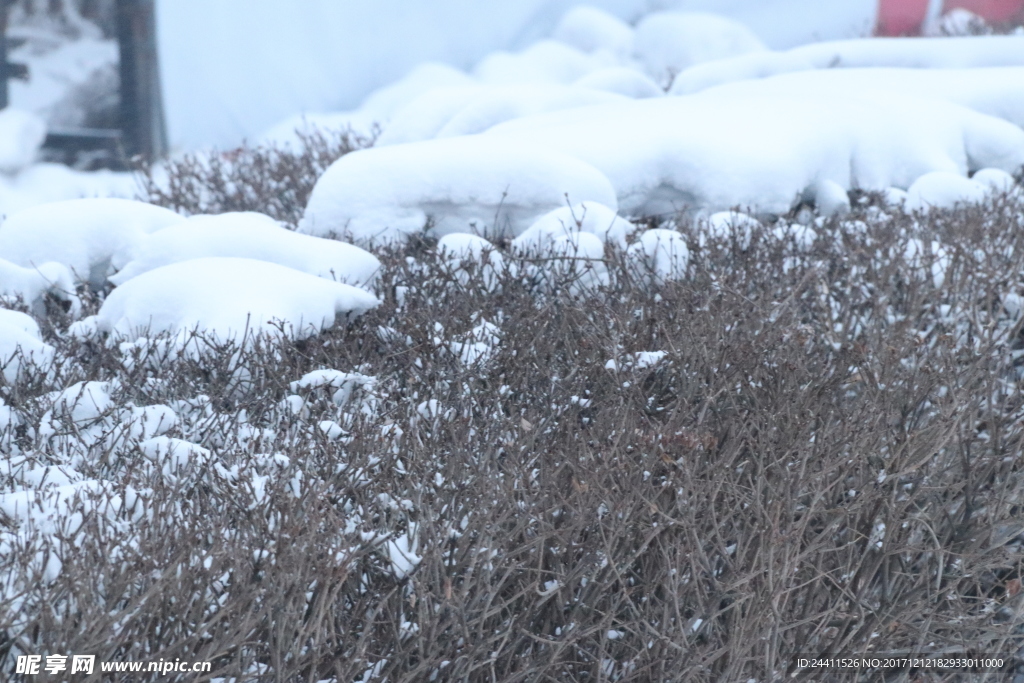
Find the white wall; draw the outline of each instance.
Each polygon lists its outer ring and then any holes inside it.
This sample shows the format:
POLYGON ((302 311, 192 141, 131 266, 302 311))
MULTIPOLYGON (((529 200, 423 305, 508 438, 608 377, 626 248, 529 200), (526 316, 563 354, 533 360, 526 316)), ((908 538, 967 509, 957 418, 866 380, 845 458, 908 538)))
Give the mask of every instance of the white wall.
POLYGON ((771 47, 785 47, 813 40, 863 35, 873 22, 876 0, 589 0, 331 0, 157 0, 158 36, 168 129, 173 147, 190 148, 212 145, 230 147, 257 135, 284 118, 302 112, 338 111, 355 107, 367 93, 398 78, 421 61, 438 60, 467 69, 489 51, 523 46, 549 32, 564 11, 577 3, 601 7, 631 22, 652 9, 675 8, 722 12, 749 24, 771 47))

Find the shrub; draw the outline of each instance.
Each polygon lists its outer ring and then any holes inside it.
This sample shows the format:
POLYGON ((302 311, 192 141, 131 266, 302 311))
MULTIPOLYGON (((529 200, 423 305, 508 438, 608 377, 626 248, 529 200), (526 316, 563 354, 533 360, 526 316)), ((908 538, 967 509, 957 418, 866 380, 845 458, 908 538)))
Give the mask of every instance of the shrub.
POLYGON ((294 228, 301 216, 316 180, 335 160, 352 151, 373 145, 373 138, 361 136, 352 132, 334 133, 317 129, 303 130, 296 131, 298 141, 295 146, 245 146, 225 152, 194 152, 154 165, 140 165, 141 199, 186 214, 213 214, 235 211, 259 211, 294 228))
MULTIPOLYGON (((990 680, 1007 680, 1019 663, 1021 615, 1022 397, 1019 380, 1024 213, 1016 199, 916 217, 873 206, 866 196, 850 218, 818 222, 814 242, 797 244, 780 224, 752 234, 749 250, 732 239, 701 244, 689 226, 690 276, 652 288, 644 274, 610 255, 608 285, 596 290, 532 282, 521 262, 495 286, 470 265, 458 272, 425 241, 383 254, 382 306, 352 324, 304 341, 251 340, 246 347, 210 344, 202 354, 179 354, 161 338, 119 346, 53 335, 60 362, 50 375, 1 390, 23 423, 2 441, 12 460, 68 466, 104 483, 80 525, 54 537, 2 519, 0 628, 7 669, 19 653, 95 653, 100 661, 212 661, 212 677, 275 681, 653 681, 772 680, 793 675, 796 654, 965 652, 1005 657, 1007 665, 990 680), (177 470, 155 461, 129 436, 133 408, 168 405, 179 418, 169 435, 208 449, 177 470), (111 403, 88 424, 47 431, 35 427, 53 418, 54 390, 102 379, 111 403), (331 387, 290 385, 317 368, 350 372, 331 387)), ((183 166, 175 197, 196 196, 204 173, 239 171, 224 165, 198 172, 183 166)), ((879 680, 880 671, 798 673, 797 680, 879 680)), ((932 672, 932 680, 983 680, 983 673, 932 672)))

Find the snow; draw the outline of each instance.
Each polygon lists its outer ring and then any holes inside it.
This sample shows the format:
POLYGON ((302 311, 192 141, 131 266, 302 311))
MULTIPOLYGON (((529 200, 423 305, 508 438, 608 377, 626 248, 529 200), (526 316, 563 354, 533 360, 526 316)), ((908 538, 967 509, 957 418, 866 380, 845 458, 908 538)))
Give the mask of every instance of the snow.
POLYGON ((34 313, 41 316, 45 316, 45 295, 51 294, 60 300, 70 303, 69 313, 76 317, 80 309, 80 302, 76 295, 73 278, 69 270, 63 265, 53 262, 43 263, 37 267, 25 268, 0 258, 0 295, 9 300, 19 299, 31 308, 34 313))
POLYGON ((1010 123, 945 102, 884 92, 822 98, 813 93, 781 95, 730 95, 711 92, 688 97, 648 99, 549 114, 501 124, 482 136, 541 148, 576 158, 603 172, 617 190, 619 211, 627 215, 674 213, 686 207, 704 207, 712 211, 751 206, 767 212, 784 213, 813 186, 827 179, 844 189, 907 187, 922 174, 940 170, 963 174, 988 166, 1012 172, 1024 162, 1024 131, 1010 123))
POLYGON ((320 369, 304 374, 300 380, 291 382, 289 387, 292 392, 298 392, 302 390, 314 390, 324 388, 334 389, 332 396, 332 402, 339 407, 345 407, 349 402, 354 392, 358 389, 372 389, 376 382, 376 378, 359 373, 338 371, 334 369, 320 369))
POLYGON ((288 230, 266 215, 249 212, 234 212, 211 216, 203 215, 192 217, 142 238, 136 247, 135 258, 109 279, 118 286, 138 275, 169 264, 205 257, 239 257, 274 263, 315 276, 358 286, 371 286, 380 270, 380 262, 375 256, 357 247, 342 242, 298 234, 288 230))
POLYGON ((992 194, 996 194, 1014 192, 1016 185, 1013 176, 1006 172, 1000 169, 986 168, 978 171, 972 175, 971 180, 981 184, 986 187, 988 192, 992 194))
POLYGON ((359 244, 392 241, 428 228, 431 235, 442 236, 450 232, 468 232, 488 238, 520 234, 539 216, 570 201, 592 200, 615 207, 615 192, 607 178, 591 166, 569 156, 528 143, 478 135, 435 140, 361 150, 338 159, 317 182, 297 231, 321 236, 332 234, 348 237, 359 244))
POLYGON ((172 211, 139 201, 114 198, 91 198, 60 201, 31 207, 8 217, 0 226, 0 257, 23 267, 39 266, 49 262, 56 262, 69 268, 76 277, 99 289, 104 286, 108 274, 129 260, 133 251, 145 235, 185 219, 172 211))
POLYGON ((310 132, 317 129, 339 131, 351 130, 360 134, 372 134, 374 125, 386 123, 401 110, 419 97, 436 89, 464 87, 474 84, 474 80, 462 71, 443 64, 427 63, 417 66, 396 82, 384 86, 371 93, 359 108, 346 112, 306 112, 292 116, 262 132, 258 137, 261 143, 288 146, 298 142, 296 131, 310 132))
POLYGON ((505 259, 494 245, 481 237, 466 233, 449 233, 438 240, 437 250, 440 255, 447 260, 457 281, 463 286, 469 285, 474 273, 478 274, 488 291, 496 291, 501 277, 506 269, 505 259))
POLYGON ((613 244, 625 250, 627 244, 627 240, 636 230, 636 226, 616 214, 615 210, 596 202, 581 202, 572 206, 563 206, 540 217, 525 231, 512 242, 514 249, 526 253, 544 252, 551 241, 555 238, 580 232, 590 233, 598 237, 602 242, 613 244))
POLYGON ((552 38, 586 53, 606 52, 621 60, 631 56, 634 41, 632 28, 617 17, 596 7, 578 5, 565 13, 552 33, 552 38))
POLYGON ((992 115, 1024 127, 1024 87, 1008 87, 1016 83, 1024 84, 1024 66, 1008 67, 986 67, 955 69, 940 68, 926 69, 880 67, 870 68, 826 69, 792 72, 760 79, 736 81, 709 89, 703 92, 736 97, 746 95, 800 95, 812 92, 821 96, 847 96, 880 91, 938 99, 965 106, 981 113, 992 115))
POLYGON ((414 100, 397 114, 378 139, 378 145, 412 142, 437 137, 452 137, 482 132, 502 122, 527 116, 592 105, 626 101, 625 96, 603 90, 554 84, 524 84, 500 86, 481 86, 434 90, 414 100))
POLYGON ((735 240, 740 249, 745 251, 750 247, 755 229, 759 230, 763 227, 758 220, 747 214, 736 211, 722 211, 710 215, 705 223, 700 226, 702 228, 699 233, 699 245, 702 249, 709 238, 720 241, 735 240))
POLYGON ((11 174, 19 171, 33 162, 46 136, 46 124, 40 117, 28 111, 7 107, 0 111, 0 172, 11 174))
MULTIPOLYGON (((367 95, 424 62, 441 62, 467 70, 496 50, 517 51, 548 35, 590 57, 619 59, 631 30, 628 25, 655 9, 719 13, 749 27, 766 45, 779 50, 814 41, 869 36, 875 23, 877 0, 845 0, 839 4, 812 0, 588 0, 590 7, 572 10, 579 0, 523 0, 512 3, 487 3, 462 0, 437 0, 427 3, 404 0, 384 0, 369 4, 352 0, 307 0, 299 11, 287 0, 224 0, 213 5, 203 0, 177 0, 157 3, 158 44, 170 138, 174 147, 191 148, 207 145, 233 147, 245 139, 254 140, 276 123, 293 117, 282 133, 288 136, 305 113, 312 122, 331 112, 346 112, 332 119, 332 126, 345 126, 367 95)), ((372 122, 362 117, 356 128, 372 122)))
POLYGON ((988 194, 988 186, 955 173, 938 171, 922 175, 909 187, 906 206, 907 210, 926 210, 930 208, 952 208, 959 204, 983 202, 988 194))
POLYGON ((669 92, 677 95, 688 94, 733 81, 767 77, 788 72, 818 69, 839 69, 865 67, 898 67, 919 69, 1024 66, 1024 36, 999 36, 934 38, 927 40, 911 38, 877 38, 816 43, 799 47, 783 52, 764 52, 748 54, 694 66, 679 74, 669 92))
POLYGON ((196 444, 180 439, 163 436, 158 436, 139 442, 139 448, 145 456, 153 462, 161 466, 164 472, 172 474, 190 466, 199 466, 212 462, 212 455, 211 451, 196 444))
POLYGON ((613 57, 601 53, 587 54, 560 42, 552 40, 542 40, 517 53, 500 51, 490 54, 473 69, 473 75, 485 83, 500 84, 533 83, 553 83, 568 84, 597 69, 614 65, 616 61, 613 57))
POLYGON ((38 163, 27 166, 14 174, 0 174, 0 217, 12 215, 17 212, 43 203, 87 197, 108 197, 131 198, 137 191, 136 180, 132 174, 104 170, 88 172, 75 170, 61 164, 49 163, 38 163))
POLYGON ((243 333, 304 338, 334 325, 339 317, 356 316, 378 305, 378 299, 361 289, 299 272, 277 264, 241 258, 209 257, 169 264, 134 277, 115 289, 104 302, 95 320, 97 331, 128 339, 168 332, 185 342, 190 332, 197 331, 219 340, 238 340, 243 333))
POLYGON ((45 371, 52 363, 55 353, 54 348, 42 341, 38 326, 30 316, 19 312, 0 309, 0 365, 4 378, 8 384, 14 384, 23 373, 45 371))
POLYGON ((634 51, 650 76, 659 82, 669 84, 677 74, 694 65, 740 55, 765 51, 766 47, 750 29, 735 21, 716 14, 693 12, 654 12, 641 20, 635 29, 634 51))
POLYGON ((501 329, 489 321, 483 320, 461 339, 448 344, 448 350, 459 359, 460 363, 466 367, 485 364, 492 359, 501 341, 501 329))
POLYGON ((822 216, 843 215, 849 213, 851 208, 849 197, 846 188, 834 181, 827 179, 822 179, 811 185, 806 196, 814 202, 818 211, 822 216))
POLYGON ((629 67, 609 67, 593 71, 577 80, 573 85, 597 90, 601 90, 622 95, 634 99, 664 96, 664 90, 656 83, 644 74, 629 67))
POLYGON ((685 279, 689 261, 689 251, 684 238, 677 231, 666 229, 652 229, 644 232, 637 241, 628 248, 627 254, 635 274, 652 285, 658 286, 674 280, 685 279))

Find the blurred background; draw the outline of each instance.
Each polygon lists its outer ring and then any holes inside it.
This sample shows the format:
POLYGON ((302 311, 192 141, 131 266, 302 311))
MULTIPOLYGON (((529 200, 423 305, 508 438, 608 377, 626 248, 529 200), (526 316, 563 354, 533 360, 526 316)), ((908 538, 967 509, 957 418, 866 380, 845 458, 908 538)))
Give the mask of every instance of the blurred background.
MULTIPOLYGON (((8 0, 7 43, 10 105, 40 116, 53 136, 83 131, 112 131, 126 125, 119 84, 124 31, 139 30, 140 21, 118 21, 118 12, 149 13, 153 25, 143 31, 140 53, 152 41, 155 55, 141 67, 155 89, 143 111, 132 113, 128 126, 147 116, 155 132, 134 144, 133 152, 162 152, 166 149, 228 148, 259 139, 276 125, 300 115, 354 110, 370 93, 407 75, 416 65, 435 61, 466 71, 495 51, 520 50, 550 35, 565 12, 580 3, 576 0, 517 0, 500 4, 481 0, 381 0, 371 3, 348 0, 50 0, 8 0)), ((593 0, 587 3, 633 25, 646 14, 665 9, 714 12, 748 26, 768 48, 783 49, 810 42, 879 35, 909 35, 1006 30, 1020 23, 1024 0, 723 0, 593 0), (953 13, 959 20, 942 22, 953 13)))

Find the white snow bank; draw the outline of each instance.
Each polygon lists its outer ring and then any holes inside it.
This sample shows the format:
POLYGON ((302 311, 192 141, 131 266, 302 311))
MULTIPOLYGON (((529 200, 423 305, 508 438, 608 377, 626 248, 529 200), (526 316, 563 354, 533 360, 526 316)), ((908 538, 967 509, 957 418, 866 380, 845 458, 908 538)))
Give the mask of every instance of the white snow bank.
POLYGON ((578 203, 570 207, 564 206, 554 210, 537 219, 527 230, 513 240, 512 245, 514 249, 523 253, 535 253, 545 251, 553 239, 579 232, 591 233, 605 243, 610 243, 624 249, 627 245, 627 240, 636 230, 636 226, 621 217, 612 209, 599 203, 590 201, 578 203))
POLYGON ((628 58, 632 54, 634 35, 633 29, 615 16, 595 7, 581 5, 572 8, 564 14, 552 34, 552 38, 587 53, 604 51, 621 60, 628 58))
POLYGON ((500 86, 480 86, 434 90, 414 100, 397 114, 378 139, 378 146, 416 141, 437 137, 451 137, 482 132, 502 122, 533 115, 585 106, 625 101, 625 96, 604 90, 556 84, 521 84, 500 86))
POLYGON ((593 200, 615 208, 615 191, 605 176, 591 166, 565 155, 522 141, 475 135, 369 149, 351 153, 337 160, 316 183, 297 231, 308 234, 349 236, 359 244, 391 241, 422 230, 429 225, 433 235, 442 236, 450 232, 469 232, 487 237, 520 234, 539 216, 570 201, 593 200))
POLYGON ((939 171, 926 174, 917 179, 909 188, 906 209, 912 211, 933 208, 952 208, 959 204, 977 203, 983 201, 989 193, 988 186, 955 173, 939 171))
POLYGON ((860 68, 811 70, 783 74, 761 79, 732 82, 703 91, 705 95, 716 94, 733 97, 748 95, 798 95, 813 93, 823 98, 839 95, 852 95, 873 91, 884 91, 907 95, 939 99, 968 107, 978 112, 1002 118, 1024 128, 1024 66, 1009 67, 984 67, 965 69, 860 68))
POLYGON ((276 264, 248 259, 210 257, 174 263, 142 274, 117 287, 107 298, 96 317, 98 331, 132 339, 143 335, 167 332, 179 335, 179 340, 193 331, 204 332, 220 340, 237 339, 246 332, 304 338, 334 325, 338 316, 358 315, 378 305, 380 301, 362 289, 310 275, 276 264))
POLYGON ((46 136, 46 124, 41 118, 27 111, 7 107, 0 111, 0 173, 14 173, 31 164, 35 159, 36 155, 46 136))
POLYGON ((657 286, 671 281, 685 278, 689 262, 689 251, 684 238, 677 231, 666 229, 652 229, 644 232, 637 241, 629 247, 627 254, 634 274, 652 285, 657 286))
POLYGON ((968 68, 1024 65, 1024 36, 1005 36, 953 37, 923 40, 915 38, 876 38, 815 43, 780 52, 765 52, 753 53, 693 66, 679 74, 671 86, 670 94, 679 95, 692 93, 717 85, 739 80, 762 78, 788 72, 818 69, 869 67, 940 68, 968 68))
POLYGON ((19 374, 38 368, 43 369, 49 366, 53 359, 55 351, 52 347, 41 340, 38 326, 31 317, 23 313, 0 308, 0 364, 5 380, 12 384, 18 380, 19 374))
POLYGON ((109 273, 128 261, 134 248, 144 235, 184 220, 181 216, 167 209, 137 201, 112 198, 91 198, 70 200, 39 205, 19 212, 9 217, 0 227, 0 257, 21 266, 37 266, 53 261, 67 266, 77 278, 87 281, 95 288, 102 288, 109 273))
POLYGON ((652 13, 643 18, 636 27, 634 39, 634 51, 650 76, 659 82, 670 84, 675 75, 696 64, 723 59, 745 54, 766 51, 766 47, 754 33, 744 25, 720 15, 710 13, 668 11, 652 13))
POLYGON ((481 136, 523 146, 531 145, 579 159, 602 172, 617 190, 619 210, 628 215, 674 213, 688 206, 722 210, 738 206, 755 206, 764 211, 783 213, 810 188, 827 179, 842 188, 882 189, 890 186, 907 187, 924 173, 938 170, 963 173, 990 166, 1012 172, 1024 164, 1024 131, 1008 122, 941 101, 899 96, 889 91, 850 97, 835 94, 823 99, 812 93, 782 96, 729 96, 710 93, 687 97, 648 99, 561 112, 504 123, 481 136))
POLYGON ((235 212, 209 216, 194 216, 143 238, 137 248, 135 258, 109 280, 118 286, 141 274, 169 264, 205 257, 239 257, 274 263, 312 275, 358 286, 371 285, 378 273, 381 264, 375 256, 355 246, 338 241, 298 234, 284 228, 269 216, 252 212, 235 212))

